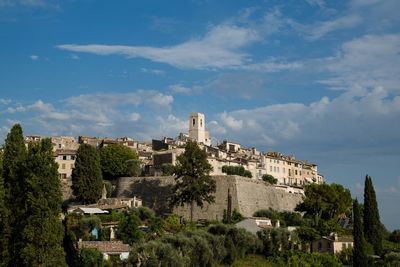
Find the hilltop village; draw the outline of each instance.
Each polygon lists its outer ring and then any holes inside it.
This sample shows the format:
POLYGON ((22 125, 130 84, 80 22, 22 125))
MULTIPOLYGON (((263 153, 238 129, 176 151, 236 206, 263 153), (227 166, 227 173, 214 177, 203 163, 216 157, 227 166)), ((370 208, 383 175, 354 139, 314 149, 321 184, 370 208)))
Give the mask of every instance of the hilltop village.
MULTIPOLYGON (((7 231, 12 235, 1 235, 4 243, 13 244, 19 242, 28 246, 36 246, 44 252, 22 250, 24 254, 12 250, 12 256, 2 254, 9 264, 4 266, 40 266, 44 262, 53 262, 55 266, 99 266, 156 266, 207 266, 229 266, 241 260, 247 261, 254 257, 260 262, 270 262, 282 267, 285 262, 319 263, 314 266, 341 266, 365 259, 368 253, 371 262, 396 262, 388 256, 395 251, 397 232, 386 233, 386 240, 383 244, 383 230, 380 221, 371 177, 366 176, 364 199, 364 221, 371 224, 364 231, 357 200, 353 201, 349 190, 338 184, 326 184, 316 164, 277 152, 261 152, 254 148, 245 148, 241 144, 227 140, 214 145, 205 126, 206 121, 203 113, 191 113, 188 119, 189 133, 181 133, 175 138, 166 137, 148 142, 141 142, 128 137, 114 138, 56 136, 48 138, 30 135, 24 137, 22 127, 17 123, 10 131, 0 155, 0 224, 0 233, 7 231), (363 232, 370 245, 369 251, 358 246, 364 242, 363 232), (36 257, 39 252, 45 255, 41 258, 36 257)), ((370 266, 364 264, 353 266, 370 266)))
MULTIPOLYGON (((223 170, 223 166, 241 166, 251 174, 249 178, 257 180, 262 180, 263 175, 272 175, 277 181, 275 187, 290 193, 296 193, 303 194, 303 187, 307 184, 315 183, 320 184, 324 182, 324 177, 318 173, 318 168, 317 164, 302 160, 297 159, 292 155, 283 155, 282 153, 273 151, 265 152, 258 151, 255 147, 247 148, 236 142, 225 140, 222 143, 213 145, 209 133, 205 128, 206 122, 205 115, 201 113, 191 113, 188 120, 189 129, 189 133, 180 133, 176 138, 164 137, 160 140, 153 140, 150 142, 142 142, 129 137, 114 138, 79 136, 77 141, 75 137, 67 136, 54 136, 50 137, 52 142, 55 161, 59 164, 58 170, 61 181, 66 184, 70 183, 72 171, 75 163, 76 153, 80 144, 88 144, 97 148, 101 148, 113 144, 119 144, 128 147, 136 152, 140 161, 141 171, 141 176, 162 176, 162 172, 163 166, 170 164, 175 165, 177 156, 184 152, 184 146, 187 140, 195 140, 202 149, 206 151, 208 157, 208 161, 213 168, 211 175, 227 175, 223 170)), ((43 136, 29 135, 25 137, 25 143, 42 140, 43 136)))

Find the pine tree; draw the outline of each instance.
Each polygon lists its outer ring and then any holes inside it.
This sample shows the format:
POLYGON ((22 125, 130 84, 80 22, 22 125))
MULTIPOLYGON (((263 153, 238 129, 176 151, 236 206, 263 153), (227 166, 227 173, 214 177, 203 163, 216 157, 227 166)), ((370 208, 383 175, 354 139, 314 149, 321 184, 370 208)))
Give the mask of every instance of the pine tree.
POLYGON ((357 199, 353 202, 353 235, 354 239, 353 260, 353 266, 356 267, 363 267, 368 266, 368 263, 366 249, 366 242, 364 238, 362 222, 360 212, 360 208, 357 199))
POLYGON ((100 164, 100 158, 97 150, 93 147, 87 144, 82 144, 79 148, 76 156, 75 167, 72 173, 73 190, 75 195, 79 199, 85 203, 94 203, 100 199, 102 191, 103 185, 102 174, 100 164))
POLYGON ((61 195, 60 182, 58 176, 58 167, 53 157, 51 139, 45 139, 38 143, 30 143, 27 158, 27 169, 26 208, 26 223, 22 233, 23 246, 21 252, 21 256, 23 260, 24 266, 66 266, 65 260, 65 256, 62 244, 64 231, 60 216, 62 199, 61 195))
POLYGON ((25 182, 26 171, 25 167, 27 152, 24 142, 22 127, 18 124, 15 124, 12 128, 5 141, 3 159, 3 174, 5 195, 4 200, 5 204, 10 212, 6 215, 5 229, 3 229, 4 236, 2 238, 7 239, 9 257, 4 260, 11 266, 20 266, 21 264, 20 252, 22 245, 21 234, 25 221, 25 215, 26 209, 25 205, 26 197, 26 180, 25 182))
POLYGON ((213 167, 208 162, 206 152, 200 149, 196 142, 192 141, 188 141, 185 147, 185 152, 177 157, 178 163, 175 170, 176 178, 176 184, 173 189, 174 194, 171 198, 170 204, 175 206, 179 205, 190 204, 190 220, 193 221, 193 213, 194 205, 196 204, 201 207, 203 207, 203 202, 211 203, 214 202, 214 198, 213 194, 216 190, 216 184, 209 174, 213 167))
POLYGON ((375 191, 373 186, 371 177, 367 175, 365 179, 364 196, 364 231, 366 239, 373 247, 376 255, 382 255, 382 241, 383 237, 382 226, 380 220, 379 212, 377 204, 375 191))

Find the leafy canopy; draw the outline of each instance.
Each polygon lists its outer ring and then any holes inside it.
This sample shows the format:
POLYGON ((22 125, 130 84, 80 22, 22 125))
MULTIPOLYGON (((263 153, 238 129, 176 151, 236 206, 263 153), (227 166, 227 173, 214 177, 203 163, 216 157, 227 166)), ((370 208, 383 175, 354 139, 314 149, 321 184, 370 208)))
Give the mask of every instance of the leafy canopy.
POLYGON ((264 174, 262 177, 263 181, 267 182, 271 184, 277 184, 277 182, 278 180, 273 176, 269 174, 264 174))
POLYGON ((103 185, 99 154, 95 148, 87 144, 81 144, 77 152, 75 164, 72 174, 72 180, 74 193, 77 197, 85 203, 94 203, 101 198, 102 191, 103 185))
POLYGON ((100 149, 100 157, 101 167, 104 179, 112 180, 121 177, 137 176, 139 171, 139 161, 136 152, 128 147, 118 144, 113 144, 105 146, 100 149))
POLYGON ((351 195, 349 189, 345 189, 342 185, 336 184, 313 184, 305 186, 305 196, 302 203, 298 204, 295 210, 301 212, 305 212, 305 217, 308 217, 314 220, 315 226, 320 225, 321 221, 337 220, 338 215, 345 213, 348 215, 351 209, 352 202, 351 195))
POLYGON ((191 214, 192 214, 194 202, 201 207, 203 207, 204 202, 213 203, 215 198, 213 194, 216 190, 216 184, 209 174, 213 167, 208 163, 206 152, 200 149, 196 142, 192 141, 188 141, 185 147, 185 152, 177 157, 178 162, 175 169, 176 179, 176 184, 173 189, 174 194, 171 196, 170 204, 175 206, 187 204, 191 204, 191 214))

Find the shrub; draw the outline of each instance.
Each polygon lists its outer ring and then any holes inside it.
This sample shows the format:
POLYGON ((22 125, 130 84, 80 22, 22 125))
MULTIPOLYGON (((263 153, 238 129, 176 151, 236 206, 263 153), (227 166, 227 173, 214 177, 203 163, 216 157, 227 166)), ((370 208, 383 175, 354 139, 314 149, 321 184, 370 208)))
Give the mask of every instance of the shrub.
POLYGON ((100 267, 104 266, 103 254, 99 251, 95 249, 88 248, 84 248, 80 250, 80 262, 82 267, 100 267))
POLYGON ((128 263, 133 266, 151 267, 156 266, 161 266, 180 267, 187 266, 182 256, 171 244, 165 243, 161 241, 149 241, 151 242, 144 243, 134 246, 129 256, 128 263))

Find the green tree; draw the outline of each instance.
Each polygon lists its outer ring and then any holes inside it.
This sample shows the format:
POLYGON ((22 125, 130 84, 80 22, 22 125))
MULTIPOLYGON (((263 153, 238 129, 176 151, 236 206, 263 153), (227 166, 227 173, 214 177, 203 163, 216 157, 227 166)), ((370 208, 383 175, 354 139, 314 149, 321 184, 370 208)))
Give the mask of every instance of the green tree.
POLYGON ((74 193, 77 198, 85 203, 95 203, 101 197, 103 185, 99 154, 95 148, 87 144, 81 144, 77 152, 75 166, 72 173, 72 185, 74 193))
POLYGON ((278 180, 273 176, 269 174, 264 174, 262 177, 263 181, 267 182, 271 184, 277 184, 277 182, 278 180))
POLYGON ((5 249, 2 254, 5 256, 4 263, 13 266, 18 266, 22 265, 20 254, 23 243, 21 239, 21 234, 25 223, 26 205, 25 207, 26 197, 26 170, 25 166, 26 162, 27 152, 24 142, 22 127, 18 124, 16 124, 11 129, 5 141, 3 159, 3 169, 4 189, 5 193, 4 200, 6 206, 10 212, 6 215, 6 223, 2 238, 3 240, 5 239, 8 245, 8 253, 5 249))
POLYGON ((364 238, 362 222, 362 219, 360 213, 360 208, 357 199, 353 202, 353 235, 354 239, 353 262, 353 266, 356 267, 361 267, 368 266, 367 254, 366 249, 366 242, 364 238))
POLYGON ((122 240, 124 243, 131 244, 131 245, 141 239, 143 235, 141 231, 140 231, 138 227, 140 226, 141 222, 137 212, 138 211, 132 210, 131 211, 126 213, 124 217, 120 220, 116 234, 117 234, 118 239, 122 240))
POLYGON ((373 246, 375 254, 380 255, 382 254, 382 248, 383 232, 382 225, 380 221, 379 211, 377 204, 375 191, 373 186, 371 177, 367 175, 365 179, 364 196, 364 232, 366 240, 373 246))
POLYGON ((203 207, 204 201, 208 203, 213 203, 215 198, 213 194, 216 190, 216 183, 209 174, 213 167, 208 163, 206 152, 200 149, 196 142, 189 140, 186 144, 184 153, 178 156, 178 161, 175 172, 176 176, 175 180, 176 184, 173 189, 174 194, 172 196, 169 203, 174 206, 188 204, 190 205, 190 220, 193 221, 193 213, 194 205, 197 204, 198 206, 203 207))
POLYGON ((6 266, 6 265, 8 261, 8 243, 6 238, 5 238, 7 233, 6 231, 7 227, 7 223, 6 218, 7 220, 8 210, 4 202, 5 195, 4 188, 4 183, 2 175, 3 167, 3 153, 1 149, 0 150, 0 266, 6 266))
POLYGON ((397 229, 395 230, 390 234, 389 239, 391 242, 400 243, 400 229, 397 229))
POLYGON ((165 176, 170 176, 174 175, 175 171, 175 169, 174 165, 167 163, 163 164, 162 164, 161 168, 162 172, 162 175, 165 176))
POLYGON ((96 249, 90 248, 82 248, 80 251, 80 266, 85 267, 102 267, 104 266, 104 262, 103 255, 101 252, 96 249))
POLYGON ((58 166, 53 157, 52 144, 50 139, 45 139, 40 142, 30 144, 27 159, 27 170, 29 170, 27 177, 26 223, 22 233, 23 246, 21 251, 21 255, 25 266, 66 266, 63 244, 64 229, 60 217, 62 199, 58 174, 58 166))
POLYGON ((118 144, 113 144, 100 148, 100 159, 101 167, 104 179, 113 180, 119 177, 137 176, 139 172, 139 162, 138 157, 136 152, 128 147, 118 144))
POLYGON ((352 201, 350 191, 339 184, 312 184, 305 187, 305 195, 303 198, 303 202, 297 205, 295 210, 301 212, 305 212, 304 216, 313 220, 314 226, 321 230, 323 227, 325 232, 329 232, 335 229, 329 229, 329 225, 333 226, 337 223, 330 224, 330 221, 336 222, 338 216, 344 213, 348 214, 350 211, 352 201))
POLYGON ((222 166, 222 172, 227 174, 228 175, 238 175, 240 176, 252 178, 252 175, 250 171, 246 170, 245 169, 243 166, 231 166, 226 165, 222 166))

